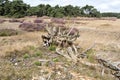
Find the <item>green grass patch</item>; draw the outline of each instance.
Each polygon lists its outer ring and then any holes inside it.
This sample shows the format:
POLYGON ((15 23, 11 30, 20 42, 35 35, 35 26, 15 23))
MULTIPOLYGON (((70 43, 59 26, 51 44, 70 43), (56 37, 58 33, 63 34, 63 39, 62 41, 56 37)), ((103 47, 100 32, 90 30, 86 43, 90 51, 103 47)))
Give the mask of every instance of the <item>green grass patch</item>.
POLYGON ((31 56, 28 54, 26 54, 22 57, 25 59, 29 58, 31 56))
POLYGON ((33 53, 33 57, 42 57, 42 55, 43 55, 41 51, 36 51, 34 55, 33 53))
POLYGON ((51 45, 48 49, 51 51, 55 51, 56 50, 56 46, 55 45, 51 45))
POLYGON ((37 66, 41 66, 43 64, 39 61, 36 61, 34 64, 37 66))
POLYGON ((38 51, 34 54, 37 56, 42 56, 42 55, 41 51, 38 51))
POLYGON ((53 58, 52 61, 54 62, 58 62, 60 60, 57 58, 53 58))

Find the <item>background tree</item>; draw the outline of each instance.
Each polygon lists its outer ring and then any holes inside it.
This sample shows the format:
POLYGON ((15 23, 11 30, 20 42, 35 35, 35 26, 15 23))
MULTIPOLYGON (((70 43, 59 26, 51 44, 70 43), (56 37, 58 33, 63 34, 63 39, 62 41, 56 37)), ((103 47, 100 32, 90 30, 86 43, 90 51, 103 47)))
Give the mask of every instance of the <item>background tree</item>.
POLYGON ((6 0, 4 3, 4 8, 3 6, 4 12, 4 16, 7 16, 10 12, 11 2, 8 0, 6 0))
POLYGON ((99 11, 96 10, 98 9, 92 9, 92 11, 90 13, 91 17, 101 17, 101 15, 99 11))
POLYGON ((8 0, 0 0, 0 15, 3 16, 7 15, 9 13, 10 9, 10 1, 8 0))
POLYGON ((26 4, 21 0, 13 0, 11 3, 10 12, 9 16, 12 16, 17 18, 26 16, 27 13, 26 12, 30 6, 26 4))
POLYGON ((39 8, 37 7, 32 7, 28 8, 26 12, 27 16, 30 16, 37 15, 38 11, 39 13, 39 8))
POLYGON ((92 6, 87 5, 81 8, 81 13, 83 16, 90 17, 100 17, 100 12, 96 10, 98 9, 96 9, 92 6))
POLYGON ((43 16, 58 17, 75 17, 79 16, 88 17, 115 17, 120 18, 120 13, 116 13, 112 12, 101 13, 95 8, 93 7, 95 6, 88 5, 84 6, 81 8, 77 6, 68 5, 66 6, 57 6, 59 5, 53 6, 55 7, 48 5, 50 4, 44 5, 46 4, 40 4, 37 6, 31 6, 23 2, 23 0, 11 0, 13 1, 7 0, 0 0, 0 16, 3 16, 14 17, 18 18, 26 16, 31 16, 35 15, 40 17, 43 16))
POLYGON ((60 17, 58 18, 64 17, 64 8, 61 7, 57 5, 54 7, 53 8, 51 15, 52 13, 52 17, 60 17))
POLYGON ((65 12, 65 16, 70 16, 71 17, 72 16, 74 12, 73 9, 74 9, 72 5, 69 5, 64 7, 65 12))
POLYGON ((115 17, 120 18, 120 13, 107 12, 105 13, 101 13, 103 17, 115 17))

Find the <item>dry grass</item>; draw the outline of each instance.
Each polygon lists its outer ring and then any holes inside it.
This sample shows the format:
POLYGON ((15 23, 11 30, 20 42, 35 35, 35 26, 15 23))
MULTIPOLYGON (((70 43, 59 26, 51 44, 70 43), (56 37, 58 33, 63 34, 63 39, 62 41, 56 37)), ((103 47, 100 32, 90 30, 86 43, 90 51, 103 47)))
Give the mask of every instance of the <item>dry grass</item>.
MULTIPOLYGON (((42 45, 41 41, 42 43, 41 35, 43 34, 47 34, 44 32, 23 32, 23 34, 12 36, 4 37, 0 37, 0 79, 3 80, 15 80, 19 78, 19 79, 26 80, 30 80, 34 77, 36 77, 36 78, 47 74, 46 71, 48 71, 48 73, 53 72, 52 77, 53 75, 52 80, 58 80, 53 77, 56 68, 57 73, 58 73, 56 77, 60 77, 61 79, 59 80, 64 80, 61 78, 65 75, 66 75, 65 78, 70 77, 70 75, 72 75, 74 79, 73 80, 109 80, 107 79, 112 80, 114 79, 110 76, 112 75, 106 74, 105 76, 101 77, 101 73, 99 69, 97 67, 97 69, 78 63, 78 65, 74 65, 73 63, 68 61, 64 58, 61 56, 56 54, 52 51, 46 49, 41 46, 42 45), (49 60, 51 61, 47 63, 42 62, 42 66, 39 66, 35 65, 35 61, 36 63, 40 58, 49 60), (13 62, 12 63, 8 57, 13 58, 15 53, 17 55, 19 56, 15 56, 15 60, 17 63, 17 67, 13 62), (58 60, 58 62, 54 62, 53 60, 57 58, 58 60), (24 55, 25 57, 27 53, 28 58, 24 58, 24 55), (57 70, 56 67, 59 67, 57 70), (64 71, 62 70, 66 70, 66 72, 64 71), (40 54, 37 53, 40 52, 40 54), (6 57, 8 58, 3 58, 6 57), (61 64, 56 64, 59 63, 61 64)), ((96 52, 97 56, 99 56, 111 59, 111 60, 116 61, 120 60, 119 54, 120 50, 120 26, 120 20, 113 21, 103 20, 99 20, 89 21, 81 20, 76 22, 84 23, 86 24, 79 24, 67 23, 66 26, 69 25, 69 27, 73 27, 72 26, 80 30, 80 37, 77 41, 76 44, 81 45, 79 46, 83 49, 85 49, 89 47, 95 42, 96 44, 94 48, 93 48, 96 52), (113 55, 112 56, 112 57, 109 56, 113 55)), ((0 24, 0 29, 15 29, 20 30, 18 27, 20 23, 12 23, 6 22, 2 24, 0 24)), ((21 18, 25 20, 25 22, 32 22, 37 18, 21 18)), ((92 57, 94 58, 95 57, 90 55, 89 59, 87 61, 91 60, 92 57)), ((47 19, 48 20, 45 19, 47 21, 49 22, 51 20, 47 19)), ((94 62, 93 59, 92 62, 94 62)), ((70 79, 71 80, 72 80, 72 78, 70 79)))
POLYGON ((27 33, 15 36, 9 37, 1 37, 0 40, 0 47, 1 45, 0 50, 0 55, 3 56, 8 55, 5 53, 8 53, 16 50, 21 51, 22 50, 27 46, 31 46, 36 47, 40 46, 40 41, 41 43, 40 35, 42 35, 38 32, 33 32, 35 33, 27 33))
POLYGON ((105 27, 106 26, 112 26, 109 24, 101 24, 101 26, 105 27))

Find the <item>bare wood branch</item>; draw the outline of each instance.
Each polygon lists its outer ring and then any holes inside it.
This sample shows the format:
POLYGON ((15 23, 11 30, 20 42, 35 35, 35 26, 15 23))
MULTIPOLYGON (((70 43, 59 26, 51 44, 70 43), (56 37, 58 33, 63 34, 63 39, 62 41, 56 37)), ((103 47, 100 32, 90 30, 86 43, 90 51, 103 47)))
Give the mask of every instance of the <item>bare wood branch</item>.
POLYGON ((90 47, 83 51, 82 53, 84 53, 91 49, 95 46, 95 43, 93 43, 90 47))
POLYGON ((49 26, 47 24, 45 28, 47 30, 48 34, 51 34, 51 30, 49 26))
POLYGON ((78 59, 78 61, 82 64, 89 66, 96 67, 101 67, 101 65, 99 64, 92 63, 85 61, 81 59, 78 59))
POLYGON ((68 47, 67 49, 68 53, 72 59, 74 61, 72 62, 77 62, 77 57, 74 53, 71 47, 68 47))
POLYGON ((56 51, 57 53, 61 55, 70 60, 71 60, 71 58, 65 51, 61 50, 59 49, 61 48, 57 48, 56 51))
POLYGON ((117 63, 112 63, 108 61, 102 59, 98 59, 98 62, 104 66, 112 70, 116 71, 120 71, 120 67, 118 67, 118 63, 116 64, 117 63))
POLYGON ((86 52, 93 48, 95 45, 95 41, 90 47, 85 50, 80 54, 76 55, 79 56, 80 56, 84 58, 84 57, 88 57, 87 56, 86 52))
POLYGON ((69 31, 67 35, 68 36, 71 32, 73 30, 73 26, 69 31))
POLYGON ((74 33, 72 35, 71 33, 73 29, 73 26, 70 30, 66 28, 54 27, 48 27, 48 24, 46 28, 46 29, 48 33, 49 38, 50 37, 49 41, 46 41, 50 43, 48 44, 55 43, 56 44, 57 42, 58 46, 56 49, 56 52, 61 55, 65 57, 70 60, 74 60, 72 61, 77 62, 77 57, 78 51, 75 45, 73 45, 73 41, 74 41, 79 37, 78 34, 80 34, 76 31, 72 32, 74 33), (62 48, 59 48, 60 47, 62 48))
POLYGON ((76 46, 73 44, 72 46, 75 52, 76 56, 78 55, 78 51, 76 46))
POLYGON ((120 65, 119 67, 120 63, 120 62, 113 62, 113 63, 102 59, 98 59, 98 62, 105 67, 111 70, 115 71, 115 73, 112 73, 114 76, 120 80, 120 65))

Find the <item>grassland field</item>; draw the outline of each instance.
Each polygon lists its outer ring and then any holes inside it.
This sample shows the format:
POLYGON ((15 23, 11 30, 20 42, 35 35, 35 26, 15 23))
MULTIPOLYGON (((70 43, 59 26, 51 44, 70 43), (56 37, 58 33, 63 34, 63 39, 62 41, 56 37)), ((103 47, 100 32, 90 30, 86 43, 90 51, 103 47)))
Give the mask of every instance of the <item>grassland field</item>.
MULTIPOLYGON (((40 80, 42 76, 46 77, 46 76, 50 75, 51 79, 48 80, 114 80, 115 78, 108 73, 110 72, 106 72, 105 76, 101 76, 101 73, 99 68, 98 70, 95 68, 89 67, 79 63, 76 66, 73 62, 68 61, 63 57, 54 53, 54 51, 51 51, 43 47, 42 46, 42 41, 41 36, 42 34, 46 34, 46 32, 42 31, 29 32, 23 31, 18 26, 22 23, 16 22, 11 22, 7 21, 3 23, 0 23, 0 30, 7 29, 14 29, 21 33, 16 34, 18 35, 8 36, 0 36, 0 80, 40 80), (44 61, 45 60, 50 60, 48 61, 44 61), (42 61, 44 62, 40 61, 40 60, 44 60, 42 61)), ((120 19, 114 20, 116 21, 108 20, 101 20, 97 19, 99 20, 68 20, 69 22, 65 24, 68 27, 74 27, 78 29, 80 33, 80 36, 75 43, 79 45, 82 49, 86 49, 87 48, 94 43, 96 44, 93 48, 95 51, 95 56, 97 57, 101 57, 105 59, 109 60, 113 62, 116 61, 120 61, 120 19)), ((24 17, 26 18, 22 18, 19 20, 24 20, 24 22, 31 22, 31 23, 37 18, 33 17, 24 17)), ((49 19, 43 19, 44 21, 48 22, 51 20, 49 19)), ((4 18, 2 19, 8 20, 11 18, 4 18)), ((47 79, 42 79, 45 80, 47 79)))

